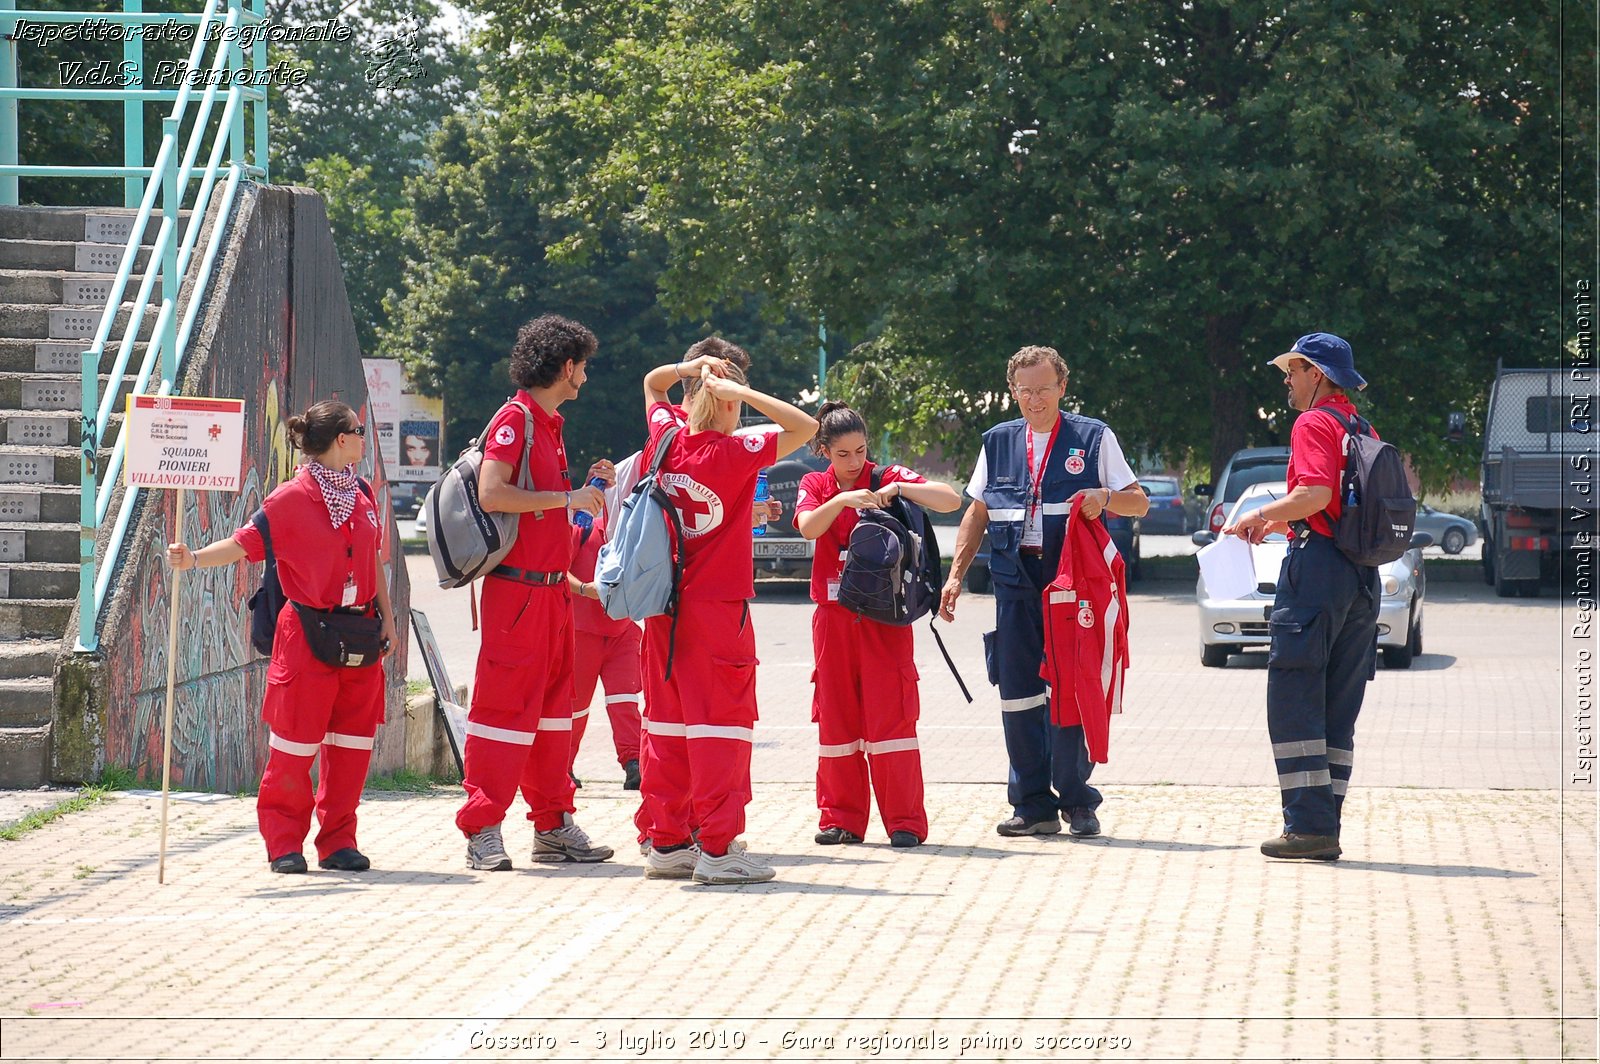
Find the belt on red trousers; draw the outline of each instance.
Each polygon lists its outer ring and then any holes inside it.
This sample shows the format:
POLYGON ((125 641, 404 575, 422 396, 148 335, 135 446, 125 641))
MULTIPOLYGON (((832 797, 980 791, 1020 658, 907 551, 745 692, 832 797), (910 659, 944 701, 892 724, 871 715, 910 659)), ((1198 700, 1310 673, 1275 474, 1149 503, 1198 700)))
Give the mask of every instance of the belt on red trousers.
POLYGON ((325 608, 312 607, 302 603, 297 604, 303 607, 320 613, 332 613, 354 615, 366 615, 374 611, 376 604, 376 600, 363 605, 340 606, 325 608))
POLYGON ((567 571, 540 571, 528 570, 500 564, 488 574, 527 584, 541 586, 551 586, 565 583, 567 571))

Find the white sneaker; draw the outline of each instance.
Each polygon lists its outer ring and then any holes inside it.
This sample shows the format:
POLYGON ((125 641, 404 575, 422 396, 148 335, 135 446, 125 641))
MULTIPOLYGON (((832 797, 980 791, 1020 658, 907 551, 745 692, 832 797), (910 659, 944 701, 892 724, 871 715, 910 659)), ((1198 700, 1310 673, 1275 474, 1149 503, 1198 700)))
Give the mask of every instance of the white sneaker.
POLYGON ((608 846, 594 844, 568 813, 564 813, 562 826, 547 832, 536 831, 535 847, 531 858, 537 862, 559 862, 570 861, 582 863, 602 862, 613 856, 614 850, 608 846))
POLYGON ((730 848, 728 853, 717 858, 701 852, 692 874, 694 882, 709 885, 730 885, 765 882, 775 878, 775 868, 754 857, 747 852, 730 848))
MULTIPOLYGON (((744 853, 748 852, 748 845, 742 838, 737 838, 729 844, 728 853, 744 853)), ((691 833, 691 840, 697 847, 699 843, 699 834, 697 829, 691 833)), ((648 845, 648 840, 641 844, 641 852, 646 852, 644 847, 648 845)))
POLYGON ((501 825, 496 824, 482 829, 468 838, 467 854, 469 867, 476 870, 499 871, 512 870, 512 862, 503 845, 501 825))
POLYGON ((656 879, 690 879, 694 874, 700 855, 698 847, 691 844, 678 849, 664 852, 653 848, 648 851, 646 858, 645 877, 656 879))

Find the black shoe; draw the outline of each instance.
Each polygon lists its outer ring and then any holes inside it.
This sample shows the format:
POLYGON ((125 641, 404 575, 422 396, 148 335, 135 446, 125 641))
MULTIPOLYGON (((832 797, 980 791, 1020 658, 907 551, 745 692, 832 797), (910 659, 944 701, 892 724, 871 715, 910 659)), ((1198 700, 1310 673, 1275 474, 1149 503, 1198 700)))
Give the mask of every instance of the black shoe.
POLYGON ((862 837, 835 825, 818 832, 815 836, 815 842, 820 845, 858 844, 863 841, 862 837))
POLYGON ((1094 836, 1100 834, 1101 828, 1095 810, 1085 807, 1074 807, 1067 811, 1070 834, 1074 836, 1094 836))
POLYGON ((1017 837, 1033 835, 1049 835, 1058 834, 1061 830, 1061 824, 1058 818, 1054 816, 1033 820, 1028 820, 1020 816, 1014 816, 997 825, 996 830, 999 835, 1009 837, 1017 837))
POLYGON ((369 870, 370 862, 368 858, 353 847, 346 847, 338 850, 319 860, 319 867, 328 870, 359 872, 369 870))
POLYGON ((622 786, 626 790, 638 791, 641 786, 641 773, 639 761, 635 759, 631 759, 624 764, 625 779, 622 786))
POLYGON ((305 874, 308 870, 308 865, 302 853, 293 852, 271 859, 269 867, 272 872, 286 874, 305 874))
POLYGON ((911 848, 921 845, 922 841, 913 832, 902 830, 890 833, 890 845, 895 848, 911 848))
POLYGON ((1260 846, 1261 852, 1266 856, 1279 859, 1304 859, 1329 861, 1336 860, 1342 853, 1338 837, 1331 835, 1312 835, 1286 832, 1282 835, 1265 841, 1260 846))
POLYGON ((569 779, 575 789, 581 789, 583 785, 582 781, 573 773, 569 771, 569 779))

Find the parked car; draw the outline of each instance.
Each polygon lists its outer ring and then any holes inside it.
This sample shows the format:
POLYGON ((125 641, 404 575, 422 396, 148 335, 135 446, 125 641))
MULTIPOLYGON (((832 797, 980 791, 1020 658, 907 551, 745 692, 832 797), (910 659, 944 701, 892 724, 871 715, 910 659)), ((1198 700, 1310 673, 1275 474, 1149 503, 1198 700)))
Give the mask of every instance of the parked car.
POLYGON ((428 522, 433 486, 429 485, 422 496, 416 512, 413 524, 415 536, 425 538, 428 530, 428 522))
MULTIPOLYGON (((1250 594, 1240 599, 1219 600, 1209 597, 1203 575, 1197 580, 1201 664, 1208 667, 1225 667, 1229 655, 1270 644, 1269 622, 1279 574, 1288 546, 1286 537, 1277 533, 1251 549, 1258 583, 1250 594)), ((1425 578, 1422 550, 1434 541, 1427 532, 1414 532, 1410 548, 1397 560, 1379 568, 1382 596, 1378 624, 1378 642, 1385 668, 1410 668, 1415 655, 1422 652, 1425 578)), ((1288 493, 1285 482, 1256 484, 1245 490, 1230 512, 1226 523, 1231 526, 1244 514, 1288 493)), ((1203 546, 1214 542, 1218 533, 1203 529, 1193 534, 1193 541, 1203 546)))
POLYGON ((1289 447, 1242 448, 1230 457, 1215 485, 1201 484, 1196 487, 1196 494, 1210 497, 1206 520, 1201 528, 1216 533, 1224 524, 1224 517, 1232 505, 1238 501, 1247 488, 1255 484, 1286 480, 1289 455, 1289 447))
MULTIPOLYGON (((785 576, 808 575, 815 544, 802 536, 793 522, 800 480, 809 472, 828 468, 827 460, 802 447, 766 469, 770 497, 782 503, 782 513, 776 520, 768 522, 764 533, 753 540, 754 567, 756 572, 769 572, 785 576)), ((747 415, 736 432, 746 434, 780 431, 777 426, 761 417, 747 415)))
POLYGON ((1428 532, 1446 554, 1455 555, 1478 540, 1477 526, 1470 520, 1418 503, 1415 530, 1428 532))
MULTIPOLYGON (((1122 516, 1105 511, 1104 521, 1113 542, 1123 558, 1128 581, 1133 581, 1142 578, 1140 537, 1142 533, 1142 519, 1122 516)), ((968 590, 978 593, 986 593, 992 589, 992 580, 989 570, 990 545, 986 530, 977 553, 965 577, 968 590)))
POLYGON ((432 486, 426 483, 389 480, 388 486, 393 512, 397 518, 408 518, 416 516, 423 497, 432 486))
POLYGON ((1141 520, 1142 532, 1149 534, 1186 534, 1190 530, 1181 483, 1176 477, 1158 476, 1141 477, 1139 482, 1150 501, 1149 510, 1141 520))

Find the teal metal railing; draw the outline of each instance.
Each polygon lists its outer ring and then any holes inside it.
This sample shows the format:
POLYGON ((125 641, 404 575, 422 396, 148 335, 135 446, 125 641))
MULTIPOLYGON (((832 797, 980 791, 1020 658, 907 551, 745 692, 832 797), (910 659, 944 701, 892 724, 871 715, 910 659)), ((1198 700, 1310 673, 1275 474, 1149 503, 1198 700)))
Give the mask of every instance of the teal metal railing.
POLYGON ((97 471, 98 456, 139 331, 152 306, 157 306, 150 341, 137 372, 134 392, 147 393, 159 375, 156 395, 173 392, 242 179, 267 180, 267 128, 265 39, 257 33, 247 56, 239 41, 241 28, 264 21, 264 0, 208 0, 202 13, 143 12, 141 0, 122 0, 123 12, 23 11, 11 0, 0 0, 0 204, 16 205, 19 177, 122 177, 125 206, 139 208, 92 345, 82 353, 81 514, 78 650, 97 650, 99 619, 140 489, 130 487, 123 495, 103 560, 96 571, 96 540, 108 516, 127 441, 120 433, 102 480, 97 471), (18 23, 48 26, 81 25, 91 19, 126 28, 176 24, 195 28, 184 74, 204 72, 198 79, 185 75, 176 89, 144 88, 145 58, 142 34, 123 29, 124 63, 121 88, 36 88, 17 85, 18 23), (121 99, 124 105, 124 157, 121 165, 38 165, 19 162, 18 104, 121 99), (112 387, 100 397, 99 370, 158 199, 160 223, 109 374, 112 387), (143 109, 147 102, 173 100, 154 161, 144 165, 143 109), (186 305, 179 309, 178 298, 220 179, 223 183, 215 219, 186 305), (245 106, 253 106, 253 142, 247 147, 245 106), (224 106, 213 130, 210 117, 220 96, 224 106), (180 239, 180 212, 190 213, 180 239))

